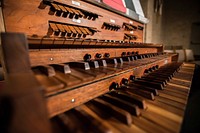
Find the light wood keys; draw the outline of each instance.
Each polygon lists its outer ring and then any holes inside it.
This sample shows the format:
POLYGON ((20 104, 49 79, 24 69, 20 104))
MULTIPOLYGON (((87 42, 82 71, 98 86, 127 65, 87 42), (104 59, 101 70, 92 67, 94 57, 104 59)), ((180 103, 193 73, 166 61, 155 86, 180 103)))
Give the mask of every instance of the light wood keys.
MULTIPOLYGON (((97 123, 101 121, 102 125, 97 126, 98 132, 150 132, 179 132, 180 130, 185 108, 187 101, 188 93, 185 88, 181 88, 181 86, 186 86, 192 82, 188 80, 188 84, 187 85, 183 84, 178 87, 172 88, 171 81, 175 84, 173 78, 177 78, 176 75, 182 74, 182 68, 184 71, 184 65, 183 64, 178 72, 180 64, 172 70, 177 71, 177 72, 170 81, 166 85, 162 90, 156 88, 147 84, 143 84, 145 81, 150 82, 144 78, 144 82, 136 83, 135 84, 134 80, 127 82, 123 80, 125 84, 119 88, 115 88, 115 90, 101 96, 90 101, 85 104, 66 112, 63 114, 56 116, 52 120, 52 122, 56 123, 60 122, 71 121, 70 119, 73 115, 73 119, 79 119, 79 116, 77 116, 77 111, 81 111, 83 116, 87 117, 87 123, 82 123, 82 125, 74 125, 78 130, 84 131, 86 129, 81 129, 91 123, 97 123), (154 96, 154 98, 149 98, 146 92, 154 96), (69 115, 67 118, 65 114, 69 115), (54 120, 58 118, 60 120, 54 120)), ((170 67, 176 65, 172 63, 171 65, 165 66, 167 68, 162 67, 159 69, 170 69, 170 67)), ((68 131, 71 127, 64 125, 63 131, 68 131)), ((192 76, 192 72, 185 74, 190 80, 192 76)), ((157 84, 162 84, 162 82, 158 81, 157 84)), ((87 131, 94 130, 89 128, 88 128, 87 131)), ((156 82, 157 80, 152 81, 156 82)))

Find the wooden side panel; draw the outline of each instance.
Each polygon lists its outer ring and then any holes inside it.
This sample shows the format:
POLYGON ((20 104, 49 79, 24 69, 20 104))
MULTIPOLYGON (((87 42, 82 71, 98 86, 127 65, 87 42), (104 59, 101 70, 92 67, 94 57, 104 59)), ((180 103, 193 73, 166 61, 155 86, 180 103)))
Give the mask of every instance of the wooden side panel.
POLYGON ((30 64, 28 52, 28 47, 27 40, 24 34, 8 33, 3 33, 1 34, 2 44, 2 51, 3 63, 4 69, 6 73, 6 74, 13 73, 25 73, 30 72, 30 64))
POLYGON ((3 88, 1 88, 0 99, 0 113, 1 111, 0 130, 1 132, 22 133, 28 133, 26 132, 33 133, 37 132, 40 133, 50 133, 50 125, 47 116, 47 111, 45 107, 44 96, 43 98, 42 92, 43 88, 39 84, 32 72, 30 68, 30 64, 28 56, 27 43, 25 36, 23 34, 9 33, 5 33, 1 34, 2 40, 3 60, 6 72, 7 72, 6 78, 3 84, 3 88))

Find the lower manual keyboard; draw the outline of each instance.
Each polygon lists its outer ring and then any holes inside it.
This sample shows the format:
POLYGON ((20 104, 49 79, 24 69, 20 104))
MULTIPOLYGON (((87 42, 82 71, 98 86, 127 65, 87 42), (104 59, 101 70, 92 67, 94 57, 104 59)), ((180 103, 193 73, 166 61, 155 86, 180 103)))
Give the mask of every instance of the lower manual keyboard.
MULTIPOLYGON (((131 132, 144 133, 142 132, 156 133, 165 132, 163 133, 172 132, 178 132, 180 131, 189 92, 194 69, 194 65, 190 64, 182 64, 181 66, 177 65, 175 70, 179 71, 173 75, 171 80, 167 82, 167 83, 163 90, 157 90, 157 89, 147 85, 138 83, 134 84, 134 80, 123 86, 133 86, 134 88, 123 89, 123 87, 116 88, 110 92, 79 106, 64 113, 60 114, 56 116, 51 119, 53 127, 56 133, 73 132, 102 132, 115 133, 122 132, 126 133, 131 132), (153 94, 155 98, 153 99, 148 99, 144 94, 136 93, 137 89, 141 91, 140 85, 148 92, 153 94), (151 89, 156 90, 158 94, 153 93, 151 89), (185 76, 182 79, 179 75, 185 76), (177 81, 182 81, 182 84, 177 81), (135 88, 135 91, 130 90, 135 88)), ((172 66, 168 65, 165 69, 168 69, 172 66)))

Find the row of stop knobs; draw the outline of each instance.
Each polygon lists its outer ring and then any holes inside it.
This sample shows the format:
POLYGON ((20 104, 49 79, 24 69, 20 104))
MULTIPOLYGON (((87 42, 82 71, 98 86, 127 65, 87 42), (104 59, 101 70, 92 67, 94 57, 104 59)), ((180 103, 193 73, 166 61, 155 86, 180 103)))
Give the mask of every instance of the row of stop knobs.
POLYGON ((154 65, 156 66, 153 66, 149 68, 144 70, 144 74, 147 74, 152 72, 158 69, 159 67, 159 65, 154 65))
MULTIPOLYGON (((129 83, 129 81, 135 82, 133 81, 136 79, 134 75, 130 75, 129 79, 125 78, 122 79, 120 84, 123 85, 128 85, 129 83)), ((149 68, 144 70, 144 74, 147 74, 152 72, 158 69, 159 67, 159 65, 154 65, 156 66, 153 66, 149 68)), ((113 90, 118 90, 116 89, 120 88, 120 86, 117 82, 113 82, 110 86, 109 89, 111 90, 115 89, 113 90)))
MULTIPOLYGON (((135 76, 134 75, 130 75, 129 79, 125 78, 122 79, 120 84, 123 85, 128 85, 129 84, 129 80, 132 81, 136 80, 135 79, 135 76)), ((114 90, 112 89, 116 90, 120 88, 120 85, 116 82, 112 82, 112 83, 109 88, 110 90, 114 90)))
MULTIPOLYGON (((134 52, 135 51, 131 52, 122 52, 121 56, 127 56, 134 55, 138 55, 139 52, 138 51, 134 52)), ((85 54, 84 59, 85 61, 89 61, 92 57, 91 54, 85 54)), ((96 53, 95 58, 99 59, 102 58, 102 54, 98 53, 96 53)), ((109 53, 105 53, 103 57, 105 58, 109 58, 110 56, 110 54, 109 53)))

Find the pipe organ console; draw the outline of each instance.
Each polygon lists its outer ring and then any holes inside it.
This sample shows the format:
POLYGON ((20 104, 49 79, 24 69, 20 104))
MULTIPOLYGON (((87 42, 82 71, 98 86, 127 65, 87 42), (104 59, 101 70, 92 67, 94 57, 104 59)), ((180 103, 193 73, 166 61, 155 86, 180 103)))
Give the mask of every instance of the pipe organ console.
POLYGON ((5 80, 1 82, 2 86, 0 97, 1 114, 0 112, 1 121, 0 128, 2 132, 36 132, 40 133, 49 132, 61 133, 68 132, 77 133, 88 132, 124 133, 133 132, 150 132, 154 133, 167 132, 178 132, 180 131, 194 70, 194 65, 186 63, 178 63, 173 61, 177 54, 163 54, 163 46, 159 44, 143 43, 143 37, 145 25, 140 21, 108 7, 102 3, 90 0, 22 0, 5 0, 3 10, 6 33, 1 33, 1 48, 2 64, 5 74, 5 80))

